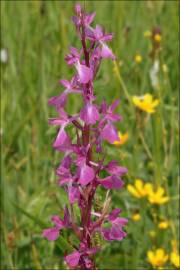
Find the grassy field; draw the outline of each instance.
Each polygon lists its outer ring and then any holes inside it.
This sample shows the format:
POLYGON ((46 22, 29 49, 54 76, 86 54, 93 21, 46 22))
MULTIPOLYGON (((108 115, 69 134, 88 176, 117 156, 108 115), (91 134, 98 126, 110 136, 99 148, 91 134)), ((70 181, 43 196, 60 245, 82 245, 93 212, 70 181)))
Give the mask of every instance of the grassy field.
MULTIPOLYGON (((124 217, 129 217, 129 223, 127 227, 128 237, 121 242, 105 243, 99 239, 102 249, 96 259, 99 269, 152 269, 153 265, 148 261, 147 252, 162 247, 169 256, 164 265, 164 269, 176 269, 171 259, 171 251, 178 249, 179 206, 178 157, 178 124, 179 54, 178 1, 152 1, 85 1, 86 11, 96 11, 95 23, 103 25, 107 32, 114 32, 115 36, 111 46, 118 59, 116 64, 107 60, 103 63, 95 84, 95 90, 98 102, 104 97, 110 103, 116 98, 120 98, 121 102, 118 110, 123 116, 123 121, 118 126, 118 130, 129 135, 127 142, 119 146, 106 144, 109 159, 116 158, 120 164, 128 168, 128 174, 125 180, 125 189, 112 192, 112 204, 116 207, 122 207, 124 217), (149 202, 146 197, 140 198, 135 197, 127 189, 128 184, 134 185, 135 179, 141 179, 145 182, 150 182, 155 186, 164 188, 169 201, 160 205, 149 202), (161 101, 153 114, 138 110, 132 102, 132 95, 141 96, 148 92, 161 101), (152 38, 147 37, 155 26, 161 29, 158 51, 154 57, 149 57, 152 50, 152 38), (167 228, 160 228, 159 224, 162 220, 168 223, 167 228), (137 54, 142 57, 138 63, 137 54), (134 213, 139 214, 135 219, 134 213), (157 71, 154 65, 158 66, 157 71)), ((50 97, 58 94, 63 89, 57 84, 60 78, 71 78, 73 70, 68 68, 64 61, 64 57, 70 45, 79 46, 71 19, 75 1, 9 1, 1 0, 1 50, 5 49, 8 54, 7 62, 1 59, 1 114, 2 166, 1 177, 2 202, 1 215, 2 220, 1 233, 2 240, 1 263, 1 269, 31 270, 48 269, 67 269, 62 260, 63 253, 60 247, 41 238, 41 222, 48 222, 52 213, 61 213, 63 206, 67 201, 66 194, 56 184, 56 177, 54 171, 60 160, 61 156, 52 149, 52 142, 57 130, 48 125, 48 117, 55 115, 53 109, 48 107, 47 102, 50 97)), ((69 99, 68 108, 72 113, 79 111, 81 105, 78 99, 74 96, 69 99)), ((70 240, 74 237, 63 232, 63 236, 70 240)), ((105 196, 103 192, 99 190, 99 197, 105 196)))

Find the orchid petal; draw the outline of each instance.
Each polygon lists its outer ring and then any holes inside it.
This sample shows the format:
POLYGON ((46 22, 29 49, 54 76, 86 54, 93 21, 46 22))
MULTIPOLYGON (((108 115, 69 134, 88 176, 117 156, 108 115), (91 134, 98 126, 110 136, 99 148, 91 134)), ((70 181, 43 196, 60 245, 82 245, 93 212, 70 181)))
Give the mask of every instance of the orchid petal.
POLYGON ((112 142, 119 140, 118 133, 114 126, 113 126, 110 122, 106 124, 101 133, 102 138, 106 140, 110 143, 114 143, 112 142))
POLYGON ((91 68, 88 67, 84 65, 82 65, 78 62, 76 66, 78 73, 81 83, 85 84, 89 82, 89 80, 91 80, 93 75, 92 72, 91 68))
POLYGON ((51 219, 54 224, 55 224, 56 228, 60 229, 64 227, 63 222, 57 215, 54 215, 54 217, 53 215, 51 219))
POLYGON ((77 251, 74 251, 74 252, 66 256, 65 259, 66 263, 70 266, 68 267, 76 267, 78 265, 80 258, 81 254, 77 251))
POLYGON ((68 189, 69 202, 72 204, 79 200, 80 194, 78 187, 76 187, 70 186, 68 189))
POLYGON ((59 95, 60 96, 53 97, 49 99, 48 104, 54 106, 58 108, 59 107, 64 107, 65 103, 66 103, 68 91, 66 90, 59 95))
POLYGON ((91 124, 95 124, 96 122, 99 118, 99 113, 95 105, 91 104, 92 103, 87 103, 83 109, 82 109, 80 113, 80 117, 87 125, 91 124))
POLYGON ((122 180, 121 179, 114 175, 113 176, 109 176, 105 178, 98 181, 101 185, 107 189, 117 189, 122 188, 124 184, 122 180))
POLYGON ((114 221, 113 219, 113 223, 117 225, 123 227, 121 226, 125 226, 128 222, 128 219, 121 217, 117 217, 114 221))
POLYGON ((116 58, 114 54, 113 54, 111 50, 107 45, 103 43, 101 53, 101 57, 104 58, 112 58, 110 59, 115 60, 116 58))
POLYGON ((42 235, 50 241, 54 241, 58 238, 59 234, 59 229, 55 227, 53 228, 44 229, 42 235))
POLYGON ((95 175, 94 170, 89 166, 85 164, 80 168, 80 176, 79 180, 80 184, 85 185, 86 185, 92 181, 94 179, 95 175))
POLYGON ((70 88, 71 90, 71 83, 67 80, 62 79, 61 81, 60 79, 60 82, 65 88, 69 90, 70 88))
POLYGON ((111 163, 110 161, 106 167, 105 165, 105 168, 107 171, 108 172, 111 174, 119 176, 122 176, 128 172, 128 170, 124 167, 118 166, 118 165, 117 161, 111 161, 111 163))
POLYGON ((108 219, 108 220, 112 221, 116 219, 121 212, 121 209, 117 208, 115 209, 109 214, 108 219))
POLYGON ((86 26, 90 25, 93 21, 96 14, 96 12, 92 12, 94 13, 87 14, 85 17, 85 22, 86 26))
POLYGON ((53 144, 53 147, 58 147, 62 145, 63 145, 63 144, 67 138, 67 134, 64 129, 64 127, 61 127, 58 134, 56 139, 53 144))

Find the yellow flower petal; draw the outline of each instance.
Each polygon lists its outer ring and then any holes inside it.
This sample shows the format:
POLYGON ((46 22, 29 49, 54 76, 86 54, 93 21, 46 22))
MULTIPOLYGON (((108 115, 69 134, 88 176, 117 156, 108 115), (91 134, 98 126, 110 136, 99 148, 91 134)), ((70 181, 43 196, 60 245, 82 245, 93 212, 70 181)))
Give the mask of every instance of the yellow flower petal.
POLYGON ((152 95, 150 94, 145 94, 144 96, 144 100, 147 104, 152 102, 152 95))
POLYGON ((156 265, 154 264, 155 262, 155 257, 154 252, 150 251, 148 251, 147 254, 148 259, 150 263, 154 266, 156 265))
POLYGON ((142 61, 142 56, 140 54, 136 54, 134 60, 137 64, 141 63, 142 61))
POLYGON ((155 252, 151 251, 148 251, 147 256, 149 261, 152 265, 154 267, 158 267, 158 268, 163 266, 166 262, 168 260, 168 256, 162 248, 160 248, 154 251, 155 252))
POLYGON ((156 250, 156 254, 159 259, 162 259, 163 258, 165 253, 163 249, 160 248, 156 250))
POLYGON ((168 196, 164 196, 165 190, 164 188, 160 187, 158 187, 156 191, 152 190, 153 191, 149 192, 148 197, 149 202, 153 204, 163 204, 169 201, 169 197, 168 196))
POLYGON ((146 194, 146 195, 150 194, 153 190, 153 187, 151 183, 146 183, 144 187, 146 194))
POLYGON ((169 197, 162 197, 164 198, 159 198, 159 204, 163 204, 169 201, 169 197))
POLYGON ((140 196, 136 190, 132 185, 128 185, 127 188, 130 193, 134 196, 138 198, 140 198, 140 196))
POLYGON ((140 102, 138 97, 137 96, 133 96, 132 99, 132 100, 135 105, 139 105, 140 102))
POLYGON ((169 226, 169 222, 165 220, 160 222, 159 221, 158 228, 161 229, 167 229, 169 226))
POLYGON ((141 217, 139 213, 134 213, 131 218, 132 218, 133 221, 138 221, 142 218, 141 217))
POLYGON ((141 195, 143 195, 143 184, 142 180, 138 179, 136 179, 135 182, 135 186, 137 190, 137 192, 141 195))
POLYGON ((160 187, 158 187, 156 193, 157 197, 161 197, 165 192, 164 188, 160 187))
POLYGON ((157 99, 153 100, 153 98, 151 94, 148 93, 143 96, 134 96, 133 95, 132 100, 134 104, 134 105, 140 109, 149 113, 154 113, 155 111, 154 107, 155 108, 159 104, 159 100, 157 99))
POLYGON ((114 141, 113 144, 116 145, 122 145, 128 140, 129 134, 127 133, 123 134, 119 132, 118 133, 119 140, 118 141, 114 141))
POLYGON ((171 252, 170 256, 170 260, 173 265, 178 268, 180 267, 180 255, 176 252, 171 252))

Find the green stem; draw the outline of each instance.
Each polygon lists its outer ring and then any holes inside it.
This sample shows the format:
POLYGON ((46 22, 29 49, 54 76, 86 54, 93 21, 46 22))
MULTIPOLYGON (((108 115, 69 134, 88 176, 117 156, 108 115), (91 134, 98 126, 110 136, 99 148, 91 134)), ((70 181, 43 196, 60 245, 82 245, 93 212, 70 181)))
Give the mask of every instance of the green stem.
POLYGON ((119 70, 119 66, 116 60, 114 63, 115 67, 115 71, 117 76, 117 78, 121 86, 128 101, 130 105, 132 111, 134 111, 134 107, 132 105, 131 97, 128 92, 128 90, 121 75, 119 70))
POLYGON ((148 158, 152 160, 152 155, 147 144, 146 143, 145 139, 141 131, 139 131, 139 135, 143 146, 147 154, 147 156, 150 157, 148 158))

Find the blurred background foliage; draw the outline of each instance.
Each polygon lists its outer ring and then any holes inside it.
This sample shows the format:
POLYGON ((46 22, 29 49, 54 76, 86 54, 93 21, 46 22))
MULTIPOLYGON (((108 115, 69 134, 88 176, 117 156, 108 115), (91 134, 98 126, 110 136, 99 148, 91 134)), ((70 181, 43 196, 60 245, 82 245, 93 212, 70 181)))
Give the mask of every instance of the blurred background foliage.
MULTIPOLYGON (((116 98, 120 98, 121 102, 118 110, 123 116, 123 122, 118 124, 118 129, 129 136, 127 142, 122 146, 106 145, 109 159, 116 158, 122 166, 127 166, 129 173, 125 180, 125 187, 123 191, 112 191, 112 205, 123 209, 123 213, 130 221, 127 227, 128 235, 126 239, 121 242, 115 242, 111 244, 102 243, 102 251, 97 257, 97 264, 100 269, 151 269, 152 265, 148 263, 147 252, 161 246, 169 255, 172 248, 171 239, 178 240, 178 171, 178 108, 179 48, 178 35, 179 1, 142 1, 82 1, 88 12, 96 11, 95 23, 104 26, 107 32, 116 33, 111 46, 118 59, 115 65, 106 59, 103 63, 95 84, 95 90, 98 102, 104 98, 110 103, 116 98), (128 183, 133 184, 136 178, 164 187, 170 199, 166 204, 153 206, 144 199, 134 198, 126 189, 128 183), (133 95, 141 96, 146 93, 150 93, 161 101, 155 113, 151 115, 145 112, 138 112, 131 101, 133 95), (154 58, 149 56, 152 49, 152 38, 147 36, 156 26, 160 31, 161 38, 159 51, 154 58), (171 225, 165 230, 158 230, 156 223, 157 219, 153 219, 153 212, 158 217, 169 221, 171 225), (158 61, 158 86, 153 84, 150 74, 156 61, 158 61), (139 213, 141 218, 137 221, 132 219, 132 213, 139 213), (140 55, 140 61, 137 60, 136 55, 140 55)), ((61 159, 61 155, 53 150, 51 145, 57 130, 47 125, 48 117, 55 115, 54 109, 47 107, 47 102, 50 97, 59 93, 62 89, 58 82, 60 78, 70 79, 74 71, 65 64, 64 59, 70 45, 79 46, 74 27, 71 21, 75 1, 7 1, 1 0, 1 128, 0 132, 2 143, 2 169, 1 173, 2 201, 1 217, 3 222, 1 226, 2 248, 2 269, 67 269, 62 260, 63 253, 60 246, 48 242, 41 237, 41 222, 49 223, 51 214, 62 214, 62 209, 67 200, 65 192, 55 184, 57 180, 54 171, 61 159), (33 215, 28 219, 27 214, 33 215)), ((73 95, 69 99, 67 110, 72 113, 79 111, 81 104, 79 98, 73 95)), ((73 236, 64 231, 63 235, 69 242, 73 241, 73 236)), ((172 262, 168 261, 165 269, 174 269, 172 262)), ((103 201, 104 191, 100 190, 98 195, 103 201)))

